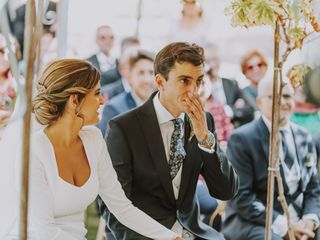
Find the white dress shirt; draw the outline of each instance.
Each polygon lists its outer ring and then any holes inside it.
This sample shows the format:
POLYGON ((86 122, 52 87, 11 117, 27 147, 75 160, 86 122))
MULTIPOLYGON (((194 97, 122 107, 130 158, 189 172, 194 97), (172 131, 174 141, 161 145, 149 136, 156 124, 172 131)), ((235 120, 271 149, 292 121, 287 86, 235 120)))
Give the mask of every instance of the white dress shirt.
MULTIPOLYGON (((281 143, 280 145, 280 163, 283 168, 286 183, 288 187, 290 194, 294 194, 299 187, 299 182, 301 178, 301 168, 297 158, 297 154, 295 146, 294 138, 292 132, 290 122, 281 128, 285 133, 286 140, 288 147, 291 147, 295 157, 294 162, 290 170, 284 161, 284 156, 283 151, 281 143)), ((282 237, 287 233, 288 229, 286 215, 279 215, 272 224, 272 228, 273 232, 282 237)), ((299 216, 291 203, 288 207, 291 221, 295 222, 299 220, 299 216)), ((314 221, 318 226, 319 220, 316 214, 307 214, 303 216, 303 219, 310 219, 314 221)), ((271 123, 263 114, 262 118, 266 125, 270 133, 271 127, 271 123)), ((295 201, 298 205, 302 206, 302 204, 304 197, 302 192, 295 201)), ((282 140, 280 135, 280 144, 282 140)))
POLYGON ((229 118, 233 118, 234 114, 232 109, 227 103, 227 101, 223 85, 222 80, 223 79, 219 78, 218 79, 212 82, 212 95, 216 101, 217 101, 224 106, 224 109, 226 113, 229 118))
MULTIPOLYGON (((170 112, 162 105, 159 99, 159 93, 157 93, 153 99, 153 103, 160 128, 162 138, 164 145, 167 161, 169 162, 170 147, 171 137, 174 130, 174 125, 172 121, 174 118, 170 112)), ((180 187, 183 164, 183 162, 176 176, 172 181, 172 185, 175 198, 177 201, 180 187)), ((182 239, 194 239, 195 237, 190 233, 183 229, 183 228, 177 220, 171 229, 184 237, 182 239)), ((211 153, 215 152, 214 151, 214 145, 210 150, 205 148, 198 145, 201 150, 211 153)), ((184 121, 185 113, 183 113, 178 117, 184 121)), ((184 125, 183 123, 182 138, 184 140, 184 125)))
POLYGON ((227 102, 221 78, 218 78, 218 79, 212 82, 212 94, 215 100, 219 102, 220 104, 225 105, 227 104, 227 102))
POLYGON ((108 70, 116 67, 116 60, 115 58, 106 56, 104 53, 100 52, 99 51, 96 55, 99 63, 101 73, 102 72, 104 72, 108 70))
MULTIPOLYGON (((63 180, 59 175, 57 164, 53 147, 47 135, 41 130, 34 134, 31 139, 30 181, 29 218, 29 227, 31 239, 40 240, 46 239, 65 240, 84 240, 86 231, 84 224, 84 211, 94 200, 99 194, 109 209, 123 225, 143 235, 153 239, 174 239, 179 235, 166 228, 137 208, 132 205, 131 201, 127 199, 121 186, 117 179, 117 175, 114 169, 104 140, 99 129, 92 126, 82 128, 78 135, 81 138, 90 167, 90 175, 87 181, 81 186, 75 186, 63 180)), ((17 233, 11 232, 9 239, 19 239, 12 237, 17 233)))
POLYGON ((125 92, 130 92, 131 91, 131 87, 126 79, 121 78, 121 81, 124 88, 125 92))

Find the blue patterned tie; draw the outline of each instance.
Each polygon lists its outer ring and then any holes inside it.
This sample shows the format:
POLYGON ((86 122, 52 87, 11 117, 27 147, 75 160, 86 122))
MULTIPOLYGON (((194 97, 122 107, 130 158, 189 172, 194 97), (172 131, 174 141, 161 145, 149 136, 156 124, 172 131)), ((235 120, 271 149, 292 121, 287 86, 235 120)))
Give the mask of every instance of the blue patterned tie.
POLYGON ((289 146, 286 137, 287 133, 286 130, 282 129, 280 130, 282 141, 282 146, 284 161, 290 170, 294 162, 295 157, 294 156, 294 152, 292 148, 295 146, 289 146))
POLYGON ((174 179, 178 172, 186 155, 186 153, 183 146, 182 139, 182 128, 183 120, 179 118, 171 120, 173 122, 174 126, 174 130, 171 137, 170 147, 169 162, 170 171, 171 179, 174 179))

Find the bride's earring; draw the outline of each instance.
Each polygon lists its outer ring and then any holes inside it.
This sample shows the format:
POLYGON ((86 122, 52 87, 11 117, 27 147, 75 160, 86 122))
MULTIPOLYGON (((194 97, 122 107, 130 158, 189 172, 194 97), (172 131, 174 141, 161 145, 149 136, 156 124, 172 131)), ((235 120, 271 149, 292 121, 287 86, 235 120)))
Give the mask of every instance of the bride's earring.
POLYGON ((84 114, 83 114, 80 112, 81 108, 82 103, 81 105, 81 103, 76 107, 75 112, 76 117, 80 118, 82 120, 81 127, 83 127, 84 122, 85 118, 84 114))

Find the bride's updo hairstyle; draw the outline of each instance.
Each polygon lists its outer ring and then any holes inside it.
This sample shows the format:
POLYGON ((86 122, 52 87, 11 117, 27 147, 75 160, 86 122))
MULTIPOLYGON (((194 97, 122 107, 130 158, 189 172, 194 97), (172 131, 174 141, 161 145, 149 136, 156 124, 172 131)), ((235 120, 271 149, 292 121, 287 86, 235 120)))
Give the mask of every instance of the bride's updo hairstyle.
POLYGON ((76 94, 80 103, 84 96, 97 85, 100 79, 100 73, 92 64, 84 60, 76 59, 59 59, 48 64, 39 78, 37 84, 37 93, 32 103, 32 111, 35 115, 38 122, 43 125, 49 125, 56 121, 60 117, 61 117, 65 109, 66 104, 70 96, 76 94))

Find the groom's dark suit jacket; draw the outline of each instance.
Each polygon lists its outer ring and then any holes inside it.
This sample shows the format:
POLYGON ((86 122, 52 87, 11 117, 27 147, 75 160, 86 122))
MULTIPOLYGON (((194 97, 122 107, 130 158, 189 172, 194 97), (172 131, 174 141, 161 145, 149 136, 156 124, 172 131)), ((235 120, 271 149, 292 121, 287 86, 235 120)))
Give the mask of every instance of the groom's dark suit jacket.
MULTIPOLYGON (((235 198, 228 203, 226 210, 226 219, 224 224, 223 231, 227 239, 245 239, 240 236, 246 236, 254 224, 264 226, 266 217, 266 208, 268 172, 269 136, 269 131, 262 118, 236 129, 228 140, 228 145, 227 156, 238 173, 240 180, 240 185, 239 192, 235 198), (235 231, 238 234, 234 235, 235 231)), ((309 213, 316 213, 320 218, 320 189, 319 180, 316 175, 316 155, 310 134, 303 128, 295 124, 291 123, 291 128, 293 135, 298 160, 301 170, 301 180, 296 195, 303 193, 304 199, 303 203, 299 208, 299 213, 300 217, 309 213)), ((283 213, 280 203, 277 199, 278 193, 278 189, 276 186, 274 194, 273 222, 278 215, 283 213)), ((287 183, 283 181, 285 195, 288 203, 290 203, 295 194, 289 195, 287 183)), ((280 165, 280 172, 284 180, 284 173, 280 165)))
MULTIPOLYGON (((187 154, 183 163, 181 184, 178 199, 175 201, 167 160, 159 126, 152 99, 155 95, 155 92, 148 101, 143 105, 119 116, 110 121, 110 130, 107 137, 107 143, 113 164, 125 192, 134 205, 168 228, 172 227, 177 220, 186 229, 198 237, 205 239, 224 239, 221 235, 212 228, 202 223, 199 218, 199 209, 196 198, 195 191, 198 178, 200 173, 204 177, 211 195, 216 198, 224 200, 230 199, 236 194, 238 187, 238 178, 234 170, 228 161, 224 153, 219 147, 215 145, 215 153, 210 154, 200 149, 195 135, 190 141, 190 121, 188 117, 185 118, 184 147, 187 154)), ((112 214, 106 213, 106 219, 109 227, 117 239, 147 239, 120 224, 112 214)), ((207 121, 208 127, 211 132, 215 131, 213 118, 207 113, 207 121)))

